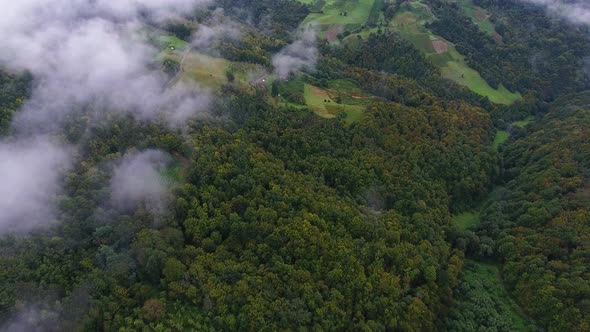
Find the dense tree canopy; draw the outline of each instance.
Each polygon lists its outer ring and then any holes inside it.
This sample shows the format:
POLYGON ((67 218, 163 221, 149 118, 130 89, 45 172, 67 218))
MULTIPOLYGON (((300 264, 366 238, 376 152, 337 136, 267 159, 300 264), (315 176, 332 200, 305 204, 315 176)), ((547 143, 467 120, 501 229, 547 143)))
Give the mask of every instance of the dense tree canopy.
MULTIPOLYGON (((488 98, 443 77, 440 68, 402 34, 386 27, 403 6, 403 1, 375 1, 364 24, 347 25, 332 41, 319 26, 313 66, 301 66, 281 80, 273 69, 273 55, 296 43, 310 12, 321 13, 325 0, 305 4, 292 0, 219 0, 216 5, 168 22, 149 23, 147 29, 186 51, 176 58, 165 58, 175 47, 168 46, 154 61, 172 86, 186 70, 190 35, 216 15, 224 15, 239 27, 239 38, 218 38, 207 54, 208 65, 223 67, 220 78, 198 72, 194 75, 220 81, 211 85, 211 108, 196 119, 171 126, 162 118, 149 121, 113 109, 97 110, 96 104, 78 105, 51 134, 51 138, 76 147, 72 165, 59 180, 64 189, 55 197, 56 214, 47 227, 27 234, 3 235, 0 240, 0 325, 28 314, 37 318, 29 323, 31 329, 109 331, 229 330, 504 331, 513 330, 590 331, 590 219, 588 186, 590 170, 590 98, 580 65, 590 51, 586 30, 546 16, 538 9, 509 0, 473 0, 491 12, 501 43, 481 31, 453 1, 423 0, 435 17, 426 27, 452 44, 494 89, 501 84, 523 97, 511 105, 493 104, 488 98), (158 170, 166 195, 156 202, 144 198, 132 206, 118 204, 112 185, 118 163, 127 154, 152 149, 161 150, 168 163, 158 170), (452 221, 458 213, 480 211, 481 224, 462 230, 452 221), (321 101, 330 114, 320 114, 309 101, 311 95, 321 101), (500 129, 512 137, 506 143, 494 142, 500 129), (348 40, 343 35, 363 31, 348 40)), ((10 121, 29 95, 35 79, 26 73, 12 74, 0 70, 0 136, 10 135, 10 121)), ((290 49, 289 61, 298 62, 298 50, 290 49)))
POLYGON ((588 108, 588 93, 564 97, 557 101, 547 115, 524 133, 513 143, 508 146, 504 154, 506 185, 497 190, 483 211, 482 222, 478 234, 482 240, 492 238, 494 251, 505 261, 503 269, 506 283, 523 307, 549 330, 588 330, 590 325, 586 314, 590 309, 590 276, 587 243, 589 239, 589 220, 587 187, 589 163, 588 130, 590 115, 588 108))

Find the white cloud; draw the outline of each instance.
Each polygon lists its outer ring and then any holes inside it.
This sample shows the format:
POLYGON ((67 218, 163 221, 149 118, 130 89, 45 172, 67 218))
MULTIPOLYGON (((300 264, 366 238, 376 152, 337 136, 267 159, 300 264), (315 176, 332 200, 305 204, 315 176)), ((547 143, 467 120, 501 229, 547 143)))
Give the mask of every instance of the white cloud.
POLYGON ((193 36, 192 45, 198 49, 208 49, 215 46, 215 44, 224 38, 233 39, 238 39, 242 32, 242 26, 236 22, 224 16, 224 11, 220 7, 214 11, 209 22, 205 25, 201 25, 193 36))
POLYGON ((310 69, 315 67, 318 57, 318 51, 316 45, 316 29, 309 25, 296 41, 282 49, 279 53, 273 56, 272 62, 276 72, 280 78, 287 78, 292 73, 296 73, 304 69, 310 69))
POLYGON ((538 5, 545 7, 549 13, 566 19, 574 24, 585 25, 590 25, 590 3, 583 1, 578 1, 566 3, 560 0, 521 0, 521 1, 538 5))
POLYGON ((49 224, 54 218, 54 202, 60 187, 60 177, 70 164, 71 153, 69 149, 50 143, 46 138, 39 138, 10 143, 0 143, 0 233, 25 232, 49 224))
POLYGON ((138 204, 145 203, 150 212, 157 214, 163 213, 167 204, 168 190, 166 183, 161 173, 170 160, 169 156, 158 150, 149 150, 139 153, 132 153, 124 156, 116 168, 112 177, 110 187, 112 194, 112 204, 123 209, 131 209, 137 207, 138 204))

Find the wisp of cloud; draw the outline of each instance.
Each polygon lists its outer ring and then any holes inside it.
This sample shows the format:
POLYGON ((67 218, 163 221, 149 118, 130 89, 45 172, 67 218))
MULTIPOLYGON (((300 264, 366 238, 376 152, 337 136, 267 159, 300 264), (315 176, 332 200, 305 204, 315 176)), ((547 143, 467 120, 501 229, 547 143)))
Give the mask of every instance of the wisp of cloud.
POLYGON ((296 41, 282 49, 280 52, 273 56, 272 61, 276 74, 282 79, 286 79, 290 74, 299 72, 304 69, 310 69, 314 68, 318 58, 318 51, 316 45, 316 29, 312 26, 308 26, 299 37, 296 41))
POLYGON ((52 143, 45 139, 40 138, 7 143, 0 143, 0 190, 0 234, 26 232, 41 226, 50 224, 54 210, 54 201, 59 190, 60 176, 70 164, 71 158, 71 150, 52 143))
POLYGON ((521 1, 538 5, 545 7, 551 14, 567 19, 569 22, 580 25, 590 25, 590 4, 586 1, 577 1, 566 3, 561 0, 521 0, 521 1))
POLYGON ((116 167, 110 184, 112 205, 124 210, 136 208, 138 204, 145 203, 148 211, 157 215, 162 214, 165 210, 168 192, 166 183, 161 173, 166 166, 170 161, 170 157, 161 151, 155 150, 149 150, 138 153, 131 153, 124 156, 116 167))
POLYGON ((238 23, 226 17, 222 8, 218 8, 213 13, 212 17, 206 25, 201 25, 193 36, 191 45, 197 49, 202 50, 208 50, 223 38, 232 39, 234 40, 239 38, 242 32, 242 26, 238 23))

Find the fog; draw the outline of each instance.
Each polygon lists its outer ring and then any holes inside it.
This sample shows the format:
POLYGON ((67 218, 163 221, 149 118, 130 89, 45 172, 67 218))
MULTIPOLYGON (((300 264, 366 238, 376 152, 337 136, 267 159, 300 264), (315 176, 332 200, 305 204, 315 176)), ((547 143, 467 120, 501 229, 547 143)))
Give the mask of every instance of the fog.
POLYGON ((17 314, 13 316, 0 328, 0 332, 33 332, 54 331, 58 331, 57 315, 53 312, 45 310, 33 306, 31 307, 24 308, 17 313, 17 314))

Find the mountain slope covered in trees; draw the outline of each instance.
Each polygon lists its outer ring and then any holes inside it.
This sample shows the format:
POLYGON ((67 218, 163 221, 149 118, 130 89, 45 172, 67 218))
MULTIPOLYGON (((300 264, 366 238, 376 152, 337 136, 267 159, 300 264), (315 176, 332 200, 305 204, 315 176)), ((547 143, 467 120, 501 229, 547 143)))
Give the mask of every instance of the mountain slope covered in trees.
POLYGON ((512 0, 304 0, 240 0, 196 1, 189 11, 184 0, 121 3, 121 7, 58 0, 51 9, 34 1, 0 8, 0 28, 7 51, 0 51, 0 182, 0 297, 0 331, 16 331, 260 331, 289 330, 372 331, 590 331, 590 221, 589 166, 590 86, 584 63, 590 54, 587 24, 574 23, 534 5, 512 0), (9 34, 30 42, 42 37, 36 48, 18 50, 9 34), (51 35, 38 32, 30 20, 51 26, 51 35), (31 14, 2 16, 3 8, 31 14), (28 64, 31 51, 45 53, 28 64))

